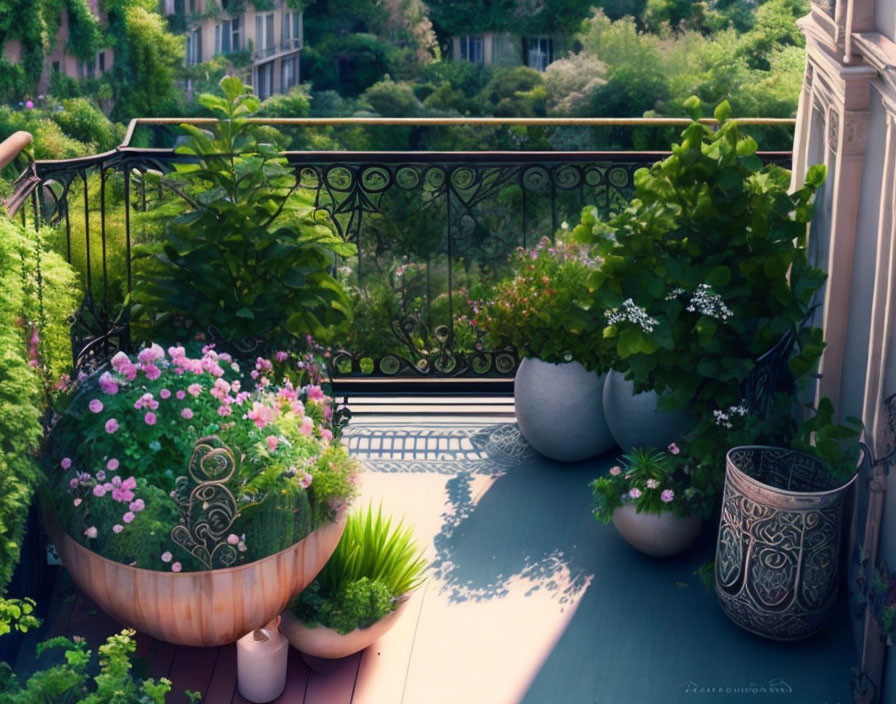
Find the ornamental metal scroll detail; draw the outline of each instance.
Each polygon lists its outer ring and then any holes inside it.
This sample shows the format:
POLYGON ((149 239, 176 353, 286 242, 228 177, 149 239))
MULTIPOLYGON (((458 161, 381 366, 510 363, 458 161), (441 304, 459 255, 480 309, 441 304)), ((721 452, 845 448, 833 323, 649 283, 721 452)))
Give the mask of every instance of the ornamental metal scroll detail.
POLYGON ((181 476, 176 479, 175 497, 180 509, 181 521, 171 532, 172 540, 187 551, 209 569, 224 568, 234 565, 238 558, 237 548, 226 541, 235 519, 239 516, 236 501, 226 484, 233 476, 237 469, 237 454, 216 436, 207 436, 196 441, 188 466, 188 476, 181 476))
POLYGON ((774 448, 745 448, 730 453, 723 500, 715 563, 716 592, 725 613, 739 625, 749 631, 775 640, 795 640, 810 636, 826 624, 838 593, 839 559, 843 502, 850 484, 830 494, 817 487, 814 493, 808 493, 807 486, 827 484, 820 478, 827 473, 821 461, 800 453, 774 448), (787 494, 775 491, 787 487, 787 494))

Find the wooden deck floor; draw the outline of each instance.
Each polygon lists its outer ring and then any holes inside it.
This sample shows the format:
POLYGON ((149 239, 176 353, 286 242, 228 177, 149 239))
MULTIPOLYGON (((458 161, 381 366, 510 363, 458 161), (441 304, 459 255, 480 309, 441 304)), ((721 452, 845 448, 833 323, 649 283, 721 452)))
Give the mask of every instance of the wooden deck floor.
MULTIPOLYGON (((357 417, 345 434, 351 450, 365 462, 360 506, 372 501, 413 524, 431 562, 428 579, 393 630, 361 654, 333 663, 328 672, 311 671, 296 651, 290 652, 288 686, 277 702, 284 704, 582 704, 630 702, 644 704, 784 701, 798 704, 850 702, 850 677, 855 658, 848 609, 841 607, 829 629, 805 643, 785 644, 766 641, 741 631, 725 618, 694 572, 713 555, 712 529, 707 526, 704 539, 681 557, 662 560, 647 558, 628 547, 611 528, 597 524, 590 515, 587 482, 614 462, 613 455, 572 465, 555 464, 531 452, 508 420, 470 417, 447 419, 357 417)), ((140 635, 137 643, 145 672, 173 680, 172 703, 186 702, 185 689, 201 691, 209 704, 243 703, 236 689, 235 646, 209 649, 174 646, 140 635)), ((44 632, 84 636, 93 647, 120 627, 73 587, 62 571, 44 632)), ((34 666, 29 651, 40 635, 30 633, 15 668, 22 673, 34 666)))

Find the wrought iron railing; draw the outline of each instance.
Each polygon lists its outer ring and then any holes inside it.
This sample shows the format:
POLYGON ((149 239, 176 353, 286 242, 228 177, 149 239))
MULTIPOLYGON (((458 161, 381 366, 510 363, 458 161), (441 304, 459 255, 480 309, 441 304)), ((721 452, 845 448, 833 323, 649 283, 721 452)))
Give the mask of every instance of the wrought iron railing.
MULTIPOLYGON (((510 252, 553 235, 590 204, 606 215, 622 205, 633 195, 633 172, 665 155, 660 152, 309 152, 285 152, 295 171, 299 196, 326 214, 339 236, 358 245, 358 257, 334 264, 352 292, 357 318, 334 351, 333 370, 342 383, 362 379, 510 379, 518 363, 513 350, 489 350, 471 324, 469 302, 500 274, 510 252)), ((149 125, 163 129, 179 120, 134 120, 122 146, 105 154, 73 160, 36 162, 22 175, 10 202, 19 205, 18 217, 55 227, 58 244, 83 275, 86 297, 73 330, 73 347, 78 365, 130 344, 127 311, 123 304, 132 284, 132 247, 152 236, 159 224, 153 213, 171 197, 163 189, 147 187, 146 171, 166 172, 185 158, 169 148, 137 148, 128 146, 138 126, 149 125)), ((344 124, 337 120, 265 120, 289 124, 344 124)), ((462 123, 518 124, 532 121, 479 119, 462 123)), ((790 153, 765 153, 766 158, 788 163, 790 153)), ((554 120, 554 124, 637 122, 554 120)), ((437 118, 433 124, 458 122, 437 118)), ((663 120, 662 125, 688 122, 663 120)))

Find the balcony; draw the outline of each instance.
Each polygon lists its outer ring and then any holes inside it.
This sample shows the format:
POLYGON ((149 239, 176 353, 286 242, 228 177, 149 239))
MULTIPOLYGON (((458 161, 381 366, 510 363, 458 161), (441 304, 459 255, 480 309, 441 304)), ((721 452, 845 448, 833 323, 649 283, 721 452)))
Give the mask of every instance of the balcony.
MULTIPOLYGON (((277 702, 389 704, 631 701, 635 702, 752 701, 787 695, 793 702, 846 701, 852 697, 853 619, 842 595, 832 623, 820 636, 794 645, 761 640, 731 625, 698 575, 714 548, 713 529, 681 556, 655 561, 636 552, 591 518, 587 483, 615 463, 615 453, 572 464, 556 463, 535 453, 519 435, 509 394, 519 361, 513 349, 489 349, 469 324, 468 294, 476 276, 499 276, 509 253, 565 228, 589 204, 605 215, 618 210, 632 197, 634 171, 667 155, 662 152, 290 152, 285 153, 295 175, 297 194, 321 213, 344 240, 358 244, 358 256, 336 264, 363 303, 364 292, 378 291, 388 305, 363 309, 364 330, 348 329, 331 357, 334 388, 354 412, 344 437, 351 452, 363 462, 360 505, 373 500, 412 523, 431 563, 428 579, 395 629, 363 653, 326 665, 290 654, 287 689, 277 702)), ((134 147, 138 132, 152 133, 151 144, 170 144, 170 127, 180 120, 140 120, 132 122, 124 144, 112 152, 79 160, 35 163, 20 181, 12 201, 22 222, 50 224, 63 234, 69 260, 82 272, 87 298, 72 333, 75 366, 86 367, 132 345, 122 299, 132 288, 132 250, 153 227, 152 214, 172 204, 172 195, 145 178, 190 160, 168 146, 134 147)), ((245 702, 236 690, 236 649, 174 646, 140 635, 137 648, 154 676, 168 676, 174 684, 171 701, 184 701, 183 689, 200 690, 208 702, 245 702)), ((83 635, 94 648, 118 626, 58 571, 51 610, 42 635, 83 635)), ((461 123, 495 127, 534 124, 544 127, 648 127, 650 120, 465 120, 461 123)), ((353 125, 439 128, 457 121, 268 120, 284 129, 353 125)), ((25 673, 35 665, 28 655, 35 633, 20 650, 15 669, 25 673)), ((790 152, 764 152, 762 159, 789 164, 790 152)), ((654 120, 656 128, 676 127, 684 121, 654 120)))

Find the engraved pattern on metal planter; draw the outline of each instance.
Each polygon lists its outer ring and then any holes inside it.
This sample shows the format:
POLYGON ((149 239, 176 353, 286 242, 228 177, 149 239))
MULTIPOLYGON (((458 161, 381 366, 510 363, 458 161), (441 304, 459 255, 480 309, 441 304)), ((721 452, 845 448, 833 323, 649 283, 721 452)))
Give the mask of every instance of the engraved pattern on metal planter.
POLYGON ((780 448, 742 447, 729 451, 715 566, 716 591, 723 610, 737 624, 753 633, 777 640, 794 640, 810 636, 825 625, 837 595, 842 513, 843 503, 854 479, 838 488, 822 462, 808 455, 780 448))

